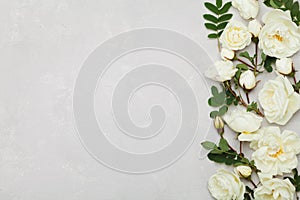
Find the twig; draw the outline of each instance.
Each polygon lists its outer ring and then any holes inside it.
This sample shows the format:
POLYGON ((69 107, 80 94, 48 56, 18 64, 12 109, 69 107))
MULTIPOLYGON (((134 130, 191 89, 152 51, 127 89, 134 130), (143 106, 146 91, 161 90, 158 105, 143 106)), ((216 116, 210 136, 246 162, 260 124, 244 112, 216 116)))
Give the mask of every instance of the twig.
POLYGON ((250 93, 246 92, 247 103, 250 104, 250 101, 249 94, 250 93))
POLYGON ((240 141, 240 154, 242 154, 242 147, 243 143, 244 142, 240 141))
MULTIPOLYGON (((248 104, 245 102, 241 96, 237 96, 236 92, 232 90, 230 83, 226 82, 227 83, 223 83, 225 84, 225 88, 227 88, 230 93, 236 98, 234 99, 238 99, 240 104, 241 105, 245 107, 246 108, 248 108, 248 104)), ((264 117, 264 115, 258 108, 256 112, 259 116, 264 117)))
POLYGON ((250 177, 248 179, 252 185, 256 188, 257 188, 257 186, 250 177))
POLYGON ((255 43, 255 51, 256 55, 255 60, 255 67, 254 74, 256 74, 258 63, 258 43, 255 43))
POLYGON ((255 68, 257 67, 254 67, 251 65, 247 63, 239 58, 236 58, 238 61, 244 64, 254 71, 256 72, 263 73, 255 68))

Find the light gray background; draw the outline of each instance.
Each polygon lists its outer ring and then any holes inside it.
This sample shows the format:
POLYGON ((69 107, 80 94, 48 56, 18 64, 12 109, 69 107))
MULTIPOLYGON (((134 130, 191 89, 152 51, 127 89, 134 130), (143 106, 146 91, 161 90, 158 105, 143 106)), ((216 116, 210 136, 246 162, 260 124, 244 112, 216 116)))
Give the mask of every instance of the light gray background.
MULTIPOLYGON (((177 31, 189 37, 202 46, 209 52, 213 60, 219 59, 215 41, 206 40, 207 31, 203 27, 202 15, 204 11, 203 1, 197 0, 99 0, 0 0, 0 7, 0 187, 0 200, 51 200, 55 199, 78 200, 88 199, 115 200, 182 200, 211 199, 206 187, 207 179, 215 172, 217 166, 206 160, 199 159, 200 149, 199 143, 203 140, 201 129, 193 145, 181 159, 172 166, 158 172, 144 175, 131 175, 114 171, 100 164, 88 154, 81 144, 76 132, 73 119, 72 102, 72 93, 76 78, 82 64, 87 57, 100 43, 121 32, 143 27, 159 27, 177 31)), ((111 139, 127 148, 132 147, 121 142, 118 136, 112 134, 111 139)), ((141 119, 136 111, 136 120, 141 119)), ((206 102, 202 102, 202 106, 206 107, 206 102)), ((146 150, 152 150, 150 145, 146 150)), ((214 134, 211 138, 218 138, 214 134)), ((145 149, 139 147, 141 152, 145 149)))

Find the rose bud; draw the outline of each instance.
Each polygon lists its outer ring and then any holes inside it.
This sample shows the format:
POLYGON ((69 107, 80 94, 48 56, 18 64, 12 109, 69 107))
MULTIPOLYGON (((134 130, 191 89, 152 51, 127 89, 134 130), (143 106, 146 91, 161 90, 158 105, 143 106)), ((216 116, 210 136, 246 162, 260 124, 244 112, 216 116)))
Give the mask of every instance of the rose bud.
POLYGON ((244 178, 248 179, 247 178, 251 176, 252 172, 252 171, 251 167, 247 166, 238 166, 235 168, 235 172, 241 177, 244 178))
POLYGON ((275 65, 276 66, 276 70, 280 73, 284 75, 290 75, 288 74, 292 73, 293 69, 293 62, 291 58, 280 58, 282 59, 277 59, 275 65))
POLYGON ((247 90, 249 90, 253 89, 256 85, 256 78, 253 72, 249 70, 248 70, 244 72, 240 75, 239 82, 240 86, 247 90))
POLYGON ((217 130, 219 134, 223 134, 224 132, 224 123, 221 117, 217 116, 214 121, 214 125, 217 130))

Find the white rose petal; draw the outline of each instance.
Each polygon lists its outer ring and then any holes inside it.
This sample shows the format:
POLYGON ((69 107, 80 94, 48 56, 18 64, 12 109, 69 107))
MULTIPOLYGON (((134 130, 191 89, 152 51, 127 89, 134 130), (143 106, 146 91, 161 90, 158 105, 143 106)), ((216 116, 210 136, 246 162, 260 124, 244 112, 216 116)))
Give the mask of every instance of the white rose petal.
POLYGON ((223 82, 227 80, 230 80, 235 74, 237 70, 234 66, 233 63, 233 62, 226 60, 228 61, 219 61, 214 64, 214 66, 210 67, 206 72, 205 70, 205 75, 206 77, 216 81, 223 82))
POLYGON ((259 102, 264 110, 265 116, 269 123, 275 123, 280 125, 284 125, 290 120, 294 113, 300 109, 300 95, 295 92, 289 80, 281 75, 280 75, 274 80, 270 80, 266 82, 261 90, 258 95, 259 102))
POLYGON ((259 4, 257 0, 232 0, 232 6, 236 8, 240 13, 241 16, 245 19, 255 18, 257 15, 259 11, 259 4))
POLYGON ((245 71, 241 74, 239 79, 239 83, 243 88, 248 90, 253 89, 256 85, 256 78, 253 72, 249 70, 245 71))
POLYGON ((281 135, 279 127, 274 127, 263 127, 263 133, 259 136, 261 136, 257 142, 256 147, 256 151, 252 154, 252 158, 255 162, 256 166, 263 174, 276 175, 281 175, 284 173, 289 173, 297 166, 298 162, 296 155, 300 153, 300 139, 298 135, 294 132, 290 131, 284 131, 281 135))
POLYGON ((243 178, 247 178, 251 176, 252 172, 252 171, 251 167, 247 166, 239 166, 235 168, 235 172, 241 177, 243 178))
POLYGON ((220 41, 223 47, 232 50, 239 50, 243 49, 251 43, 251 38, 252 36, 248 29, 242 22, 234 20, 231 20, 227 25, 225 29, 220 38, 220 41))
POLYGON ((288 179, 282 179, 274 178, 272 179, 271 179, 262 183, 262 185, 255 189, 254 194, 255 200, 294 200, 295 191, 295 187, 292 184, 288 179))
POLYGON ((235 108, 230 108, 228 112, 223 116, 223 118, 229 127, 234 131, 239 133, 243 133, 248 134, 257 131, 260 127, 263 119, 255 114, 250 112, 248 112, 244 109, 240 107, 233 107, 235 108))
POLYGON ((280 73, 284 75, 288 75, 289 74, 293 71, 293 62, 291 58, 280 58, 282 59, 277 59, 276 62, 275 67, 276 65, 276 70, 280 73))
POLYGON ((208 188, 213 197, 218 200, 233 200, 231 199, 238 200, 243 200, 244 198, 245 189, 245 185, 241 182, 238 176, 233 173, 223 169, 221 169, 209 179, 208 186, 208 188))
POLYGON ((249 32, 253 34, 255 36, 253 37, 258 37, 259 34, 262 28, 262 25, 255 19, 253 20, 251 20, 248 25, 248 28, 249 32))
POLYGON ((231 50, 226 48, 222 48, 221 51, 221 56, 223 60, 232 60, 234 58, 235 54, 235 52, 231 50))
POLYGON ((273 10, 263 16, 263 21, 265 24, 260 32, 259 37, 259 46, 263 51, 267 55, 278 58, 284 58, 289 57, 299 51, 300 47, 300 30, 298 26, 292 21, 290 16, 289 11, 273 10))

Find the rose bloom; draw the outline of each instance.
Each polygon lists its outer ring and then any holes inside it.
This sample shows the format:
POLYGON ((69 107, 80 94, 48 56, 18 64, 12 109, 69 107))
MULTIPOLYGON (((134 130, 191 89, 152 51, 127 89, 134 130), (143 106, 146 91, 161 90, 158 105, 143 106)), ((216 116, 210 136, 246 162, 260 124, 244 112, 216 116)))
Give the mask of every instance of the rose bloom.
POLYGON ((232 61, 227 60, 225 61, 219 61, 214 64, 214 66, 210 67, 206 72, 205 70, 205 75, 206 77, 216 81, 223 82, 227 80, 230 80, 235 74, 237 70, 234 66, 232 61))
POLYGON ((236 8, 240 13, 241 16, 245 19, 255 18, 257 15, 259 11, 259 5, 258 0, 232 0, 232 6, 236 8))
POLYGON ((284 173, 290 173, 293 169, 297 167, 298 161, 296 155, 300 153, 300 137, 294 132, 286 130, 281 134, 279 127, 269 126, 271 127, 265 127, 261 129, 262 133, 259 135, 261 136, 258 140, 256 145, 251 145, 252 149, 253 147, 257 150, 252 154, 252 158, 255 162, 257 168, 263 173, 270 175, 281 175, 284 173))
POLYGON ((276 178, 275 178, 262 182, 262 185, 255 189, 254 194, 254 196, 255 200, 294 200, 295 188, 292 184, 288 179, 284 179, 284 180, 276 178))
POLYGON ((223 47, 224 47, 231 50, 239 50, 243 49, 251 43, 251 39, 252 35, 248 30, 248 29, 242 22, 234 20, 231 20, 227 25, 222 34, 220 38, 220 41, 223 47))
POLYGON ((255 114, 251 112, 248 112, 244 109, 238 106, 239 107, 230 108, 230 109, 223 117, 224 120, 230 128, 234 131, 238 133, 247 134, 249 134, 258 130, 260 127, 263 119, 255 114))
POLYGON ((291 19, 289 11, 273 10, 268 13, 264 15, 262 19, 265 24, 260 32, 259 37, 259 46, 263 51, 267 55, 278 58, 282 58, 289 57, 299 51, 300 47, 300 31, 298 27, 291 19))
POLYGON ((219 171, 210 178, 208 184, 208 188, 213 197, 218 200, 243 200, 244 198, 245 189, 245 185, 242 183, 237 175, 233 173, 223 169, 220 169, 219 171))
POLYGON ((280 125, 284 125, 290 120, 294 113, 298 111, 300 107, 300 95, 295 92, 289 80, 285 77, 280 75, 274 80, 270 80, 266 82, 261 90, 258 95, 258 99, 260 104, 264 110, 265 116, 267 120, 271 123, 275 123, 280 125))

